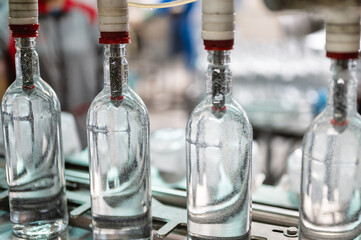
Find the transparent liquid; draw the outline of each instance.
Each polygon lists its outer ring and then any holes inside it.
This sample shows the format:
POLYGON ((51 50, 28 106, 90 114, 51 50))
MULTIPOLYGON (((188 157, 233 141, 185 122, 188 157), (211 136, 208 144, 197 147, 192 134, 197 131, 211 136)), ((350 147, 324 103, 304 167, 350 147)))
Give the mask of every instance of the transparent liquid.
POLYGON ((247 120, 237 105, 226 104, 227 110, 221 114, 211 112, 211 106, 206 102, 199 105, 189 119, 187 134, 187 153, 188 203, 187 207, 188 211, 188 239, 249 239, 251 199, 250 197, 251 165, 250 159, 252 140, 252 131, 247 120))
MULTIPOLYGON (((41 239, 54 237, 65 230, 67 225, 67 217, 65 214, 67 210, 65 194, 63 188, 57 195, 45 198, 36 198, 40 195, 36 192, 32 192, 35 198, 27 198, 29 194, 27 192, 25 197, 21 198, 22 193, 17 193, 18 198, 10 196, 11 216, 11 220, 14 224, 13 229, 14 234, 20 237, 34 239, 41 239)), ((39 194, 42 194, 40 190, 39 194)))
POLYGON ((39 79, 35 83, 35 88, 31 90, 23 90, 21 81, 15 81, 7 91, 3 99, 2 106, 3 128, 5 139, 7 180, 8 180, 11 219, 14 224, 13 229, 16 235, 33 239, 37 239, 54 236, 65 230, 68 221, 65 192, 65 187, 60 129, 60 105, 55 94, 46 83, 39 79))
POLYGON ((93 235, 95 239, 151 239, 151 229, 150 192, 148 144, 149 132, 149 125, 147 113, 141 102, 130 90, 124 93, 124 100, 115 105, 111 102, 107 90, 103 91, 93 102, 88 115, 88 137, 89 141, 91 185, 93 227, 93 235))
POLYGON ((303 162, 302 187, 301 217, 300 222, 302 235, 300 239, 341 239, 345 240, 360 239, 361 227, 361 182, 360 153, 359 144, 361 140, 361 134, 359 129, 351 122, 346 130, 338 131, 327 123, 325 128, 330 127, 327 131, 320 129, 312 134, 312 133, 306 135, 307 139, 310 143, 306 145, 303 162))
POLYGON ((151 214, 147 213, 139 216, 124 217, 112 216, 99 216, 93 213, 93 225, 94 239, 136 239, 147 240, 152 238, 148 235, 152 231, 152 227, 150 219, 150 215, 151 214))

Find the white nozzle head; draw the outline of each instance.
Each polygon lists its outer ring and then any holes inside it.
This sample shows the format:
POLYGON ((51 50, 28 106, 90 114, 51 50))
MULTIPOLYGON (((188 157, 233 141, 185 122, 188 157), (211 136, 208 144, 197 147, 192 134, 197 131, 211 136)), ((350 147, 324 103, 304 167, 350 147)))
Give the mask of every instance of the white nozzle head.
POLYGON ((29 25, 38 24, 38 0, 9 0, 9 25, 29 25))
POLYGON ((100 32, 129 32, 129 21, 128 0, 97 0, 98 8, 98 16, 99 28, 100 32))
POLYGON ((203 28, 202 32, 202 36, 203 40, 215 41, 219 41, 230 40, 234 39, 235 19, 235 4, 234 0, 202 0, 202 14, 203 12, 202 21, 203 28))
POLYGON ((325 21, 326 25, 326 51, 332 53, 357 53, 360 47, 360 18, 357 9, 353 8, 339 8, 337 9, 331 9, 326 13, 326 17, 325 21))

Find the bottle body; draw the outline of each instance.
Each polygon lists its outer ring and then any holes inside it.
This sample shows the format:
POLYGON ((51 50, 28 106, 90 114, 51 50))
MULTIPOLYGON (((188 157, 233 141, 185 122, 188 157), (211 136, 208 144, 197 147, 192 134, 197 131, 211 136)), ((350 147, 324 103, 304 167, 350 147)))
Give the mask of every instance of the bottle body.
MULTIPOLYGON (((114 91, 107 82, 104 89, 94 100, 88 112, 87 121, 90 167, 93 233, 94 239, 151 239, 152 224, 151 209, 150 171, 149 152, 149 118, 147 110, 141 99, 123 82, 120 94, 122 98, 113 98, 112 91, 114 91)), ((112 74, 105 74, 106 77, 112 78, 112 74)))
POLYGON ((250 190, 251 176, 252 130, 250 125, 244 113, 232 99, 226 99, 226 113, 220 118, 214 115, 211 109, 212 105, 210 98, 206 98, 193 112, 187 126, 187 154, 188 214, 188 233, 189 239, 217 239, 221 238, 244 239, 249 239, 250 224, 251 194, 250 190))
POLYGON ((300 220, 301 239, 342 239, 347 240, 360 239, 361 229, 361 166, 360 162, 361 152, 361 119, 356 110, 356 90, 357 82, 352 73, 348 63, 344 63, 342 68, 334 67, 334 77, 330 85, 328 106, 322 114, 316 118, 305 135, 304 140, 302 166, 300 220))
POLYGON ((195 109, 191 115, 187 125, 186 133, 187 149, 187 200, 188 222, 188 239, 204 240, 209 239, 250 239, 251 209, 251 166, 252 144, 252 128, 242 108, 234 101, 230 92, 231 74, 228 67, 229 57, 229 51, 210 51, 208 59, 210 63, 207 76, 207 96, 195 109))
POLYGON ((56 235, 66 229, 68 219, 65 190, 64 163, 62 152, 60 115, 60 104, 53 90, 42 79, 34 79, 34 89, 24 89, 21 80, 16 80, 9 88, 2 99, 2 111, 3 131, 5 139, 7 182, 8 180, 11 221, 14 223, 13 230, 16 236, 24 237, 43 238, 56 235))

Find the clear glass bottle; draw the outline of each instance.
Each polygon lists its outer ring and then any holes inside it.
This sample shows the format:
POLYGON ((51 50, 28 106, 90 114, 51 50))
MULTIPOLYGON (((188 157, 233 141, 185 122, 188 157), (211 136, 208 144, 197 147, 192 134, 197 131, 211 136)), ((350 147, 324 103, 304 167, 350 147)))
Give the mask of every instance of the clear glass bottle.
POLYGON ((245 113, 237 102, 232 98, 231 89, 231 72, 229 68, 230 56, 230 51, 209 51, 208 59, 209 63, 207 78, 207 96, 195 109, 191 115, 187 125, 186 133, 187 149, 187 185, 188 239, 204 240, 209 239, 250 239, 251 205, 251 166, 252 144, 252 128, 245 113))
POLYGON ((66 229, 68 219, 65 190, 64 167, 64 161, 62 153, 62 143, 60 113, 60 103, 55 93, 48 84, 41 79, 39 73, 38 55, 35 50, 35 38, 16 38, 16 80, 7 90, 2 100, 2 118, 5 143, 7 180, 9 188, 9 195, 11 220, 14 224, 13 229, 14 234, 21 237, 33 239, 42 239, 54 236, 66 229))
POLYGON ((105 45, 105 60, 104 64, 105 82, 104 88, 94 100, 88 112, 87 120, 90 167, 93 234, 95 239, 106 239, 110 236, 114 239, 151 239, 152 222, 151 211, 150 169, 149 152, 149 117, 146 107, 140 98, 128 87, 128 65, 125 57, 126 53, 124 44, 105 45))
POLYGON ((340 239, 345 240, 360 239, 361 227, 361 166, 360 162, 361 154, 361 119, 356 110, 357 82, 355 75, 355 62, 351 60, 333 60, 332 68, 333 76, 330 84, 327 107, 312 123, 304 137, 303 149, 300 216, 301 239, 328 239, 340 239))

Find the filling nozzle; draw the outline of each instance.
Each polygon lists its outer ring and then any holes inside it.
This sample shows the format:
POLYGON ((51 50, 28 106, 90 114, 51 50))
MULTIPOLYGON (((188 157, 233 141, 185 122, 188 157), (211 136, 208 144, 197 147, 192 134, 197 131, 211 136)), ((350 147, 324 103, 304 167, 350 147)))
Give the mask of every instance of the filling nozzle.
POLYGON ((9 0, 9 26, 12 31, 13 38, 22 38, 37 37, 37 32, 39 27, 38 20, 38 0, 21 0, 23 1, 15 0, 9 0))
POLYGON ((119 101, 123 99, 123 83, 127 81, 127 75, 128 67, 127 62, 125 58, 126 51, 124 45, 118 44, 113 44, 109 45, 109 79, 110 77, 111 100, 115 103, 119 103, 119 101))
POLYGON ((345 6, 340 6, 328 9, 325 14, 326 32, 326 47, 327 57, 328 57, 334 60, 333 71, 334 71, 333 94, 333 103, 334 107, 333 114, 333 118, 331 122, 334 126, 345 127, 348 123, 348 99, 349 81, 354 77, 350 75, 350 60, 356 59, 359 57, 360 37, 360 17, 357 9, 345 6))
POLYGON ((38 34, 39 23, 38 25, 38 0, 9 0, 9 26, 12 32, 12 36, 16 39, 17 58, 19 62, 17 64, 17 73, 22 79, 23 85, 23 89, 28 90, 34 89, 34 75, 38 74, 38 67, 37 56, 35 50, 35 38, 38 34))
POLYGON ((206 82, 207 93, 210 94, 212 106, 211 107, 216 117, 222 117, 226 112, 227 107, 226 106, 226 99, 229 94, 231 94, 231 72, 229 68, 230 58, 230 51, 208 51, 208 61, 209 63, 207 75, 207 84, 206 82))
POLYGON ((225 74, 226 69, 224 61, 225 56, 225 52, 223 51, 214 51, 213 56, 213 62, 211 71, 212 91, 212 101, 213 107, 211 108, 215 111, 223 111, 226 109, 225 104, 226 96, 227 92, 226 80, 227 82, 226 76, 226 72, 225 74))
POLYGON ((327 9, 325 13, 326 35, 326 49, 328 57, 334 59, 353 59, 358 58, 359 54, 358 53, 360 46, 360 18, 358 9, 343 6, 341 7, 327 9))
POLYGON ((130 42, 129 33, 129 19, 128 0, 97 0, 98 8, 98 17, 100 36, 100 43, 107 44, 124 44, 130 42))
MULTIPOLYGON (((333 95, 334 109, 332 124, 338 126, 344 126, 348 124, 347 116, 348 106, 347 107, 348 102, 347 100, 348 94, 347 96, 348 88, 348 79, 344 79, 340 78, 339 79, 335 79, 334 84, 333 91, 334 91, 333 95)), ((337 68, 341 70, 339 71, 344 71, 348 69, 348 60, 336 60, 336 64, 335 68, 337 68)))
POLYGON ((34 81, 34 77, 38 77, 39 72, 38 71, 38 66, 37 55, 35 51, 35 38, 16 38, 15 43, 16 41, 16 46, 18 57, 20 64, 17 64, 17 71, 20 71, 17 76, 21 76, 24 90, 31 90, 35 88, 34 81))
POLYGON ((235 18, 235 4, 234 0, 202 0, 202 36, 206 50, 216 50, 214 51, 230 50, 233 48, 234 40, 235 18))
POLYGON ((98 8, 98 17, 100 36, 99 42, 108 45, 109 57, 109 79, 111 90, 111 94, 110 98, 115 105, 119 105, 119 101, 123 99, 123 89, 122 85, 127 77, 127 63, 125 59, 125 48, 123 44, 130 43, 129 30, 129 19, 128 0, 97 0, 98 8))

